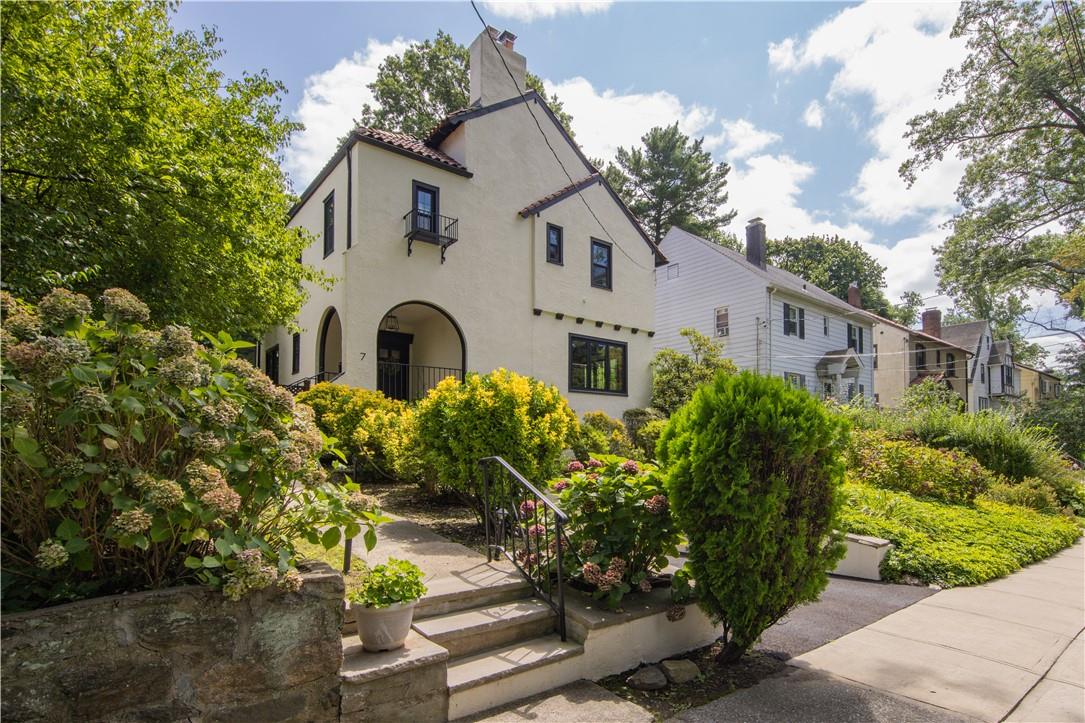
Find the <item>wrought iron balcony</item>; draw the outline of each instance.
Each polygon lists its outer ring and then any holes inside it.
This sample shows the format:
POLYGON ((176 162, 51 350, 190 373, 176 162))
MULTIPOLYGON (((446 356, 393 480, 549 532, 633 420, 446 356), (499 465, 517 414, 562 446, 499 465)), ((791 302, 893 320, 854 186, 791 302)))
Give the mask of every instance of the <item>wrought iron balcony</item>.
POLYGON ((463 382, 464 376, 464 369, 399 363, 393 362, 377 361, 377 389, 389 397, 405 401, 416 401, 423 398, 441 381, 447 377, 452 376, 463 382))
POLYGON ((408 241, 408 257, 413 253, 413 241, 418 240, 440 246, 441 252, 441 264, 445 262, 445 249, 458 241, 458 219, 448 217, 421 210, 416 208, 409 211, 404 215, 405 227, 405 237, 408 241))

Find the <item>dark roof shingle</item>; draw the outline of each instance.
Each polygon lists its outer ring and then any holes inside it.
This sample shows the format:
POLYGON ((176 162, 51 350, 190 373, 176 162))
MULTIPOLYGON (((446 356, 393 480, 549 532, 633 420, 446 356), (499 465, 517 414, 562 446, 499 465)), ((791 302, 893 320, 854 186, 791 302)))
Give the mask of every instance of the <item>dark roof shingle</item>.
POLYGON ((446 165, 454 169, 465 172, 467 171, 466 167, 437 148, 431 147, 421 140, 405 134, 374 128, 358 126, 354 133, 362 139, 370 139, 382 144, 390 146, 431 161, 446 165))

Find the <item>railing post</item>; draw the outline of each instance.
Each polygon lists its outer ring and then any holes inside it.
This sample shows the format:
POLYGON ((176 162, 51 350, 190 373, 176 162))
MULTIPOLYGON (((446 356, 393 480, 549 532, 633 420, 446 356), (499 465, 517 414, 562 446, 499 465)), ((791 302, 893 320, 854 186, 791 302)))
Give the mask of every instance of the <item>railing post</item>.
POLYGON ((562 552, 563 527, 561 515, 556 513, 555 517, 556 537, 556 554, 557 558, 556 563, 557 581, 559 604, 559 627, 560 637, 563 642, 566 641, 566 618, 563 579, 562 552))
POLYGON ((490 505, 489 494, 489 466, 485 460, 481 460, 479 464, 482 469, 483 487, 483 500, 484 522, 487 556, 488 563, 493 561, 493 551, 490 543, 491 539, 490 505))

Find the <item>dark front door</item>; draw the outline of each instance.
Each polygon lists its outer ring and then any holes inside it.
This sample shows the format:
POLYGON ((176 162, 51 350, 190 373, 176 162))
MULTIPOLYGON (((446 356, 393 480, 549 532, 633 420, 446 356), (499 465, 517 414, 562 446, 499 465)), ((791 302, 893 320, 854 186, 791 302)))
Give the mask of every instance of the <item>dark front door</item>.
POLYGON ((265 352, 265 373, 273 383, 279 384, 279 347, 277 345, 272 347, 265 352))
POLYGON ((410 345, 414 335, 390 331, 378 331, 378 390, 390 398, 408 400, 410 391, 409 366, 410 345))

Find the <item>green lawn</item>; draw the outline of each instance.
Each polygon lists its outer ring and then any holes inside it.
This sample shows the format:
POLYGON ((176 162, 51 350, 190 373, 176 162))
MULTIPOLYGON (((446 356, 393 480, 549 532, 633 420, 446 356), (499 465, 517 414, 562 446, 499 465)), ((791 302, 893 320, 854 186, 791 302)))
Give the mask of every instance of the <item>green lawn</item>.
MULTIPOLYGON (((294 541, 298 555, 298 559, 318 560, 328 564, 336 571, 342 571, 344 556, 344 548, 341 544, 337 545, 329 550, 320 545, 315 545, 302 539, 294 541)), ((363 578, 366 570, 364 561, 356 557, 352 560, 351 571, 345 578, 346 593, 350 592, 358 586, 363 578)))

